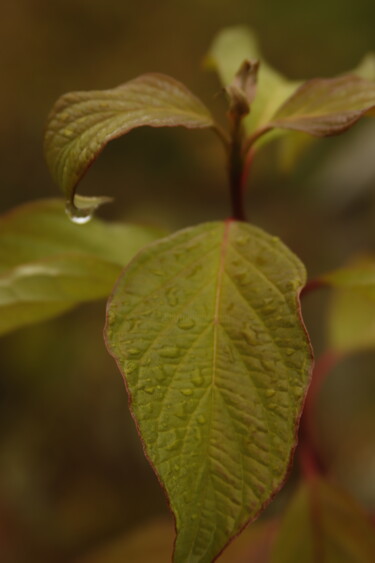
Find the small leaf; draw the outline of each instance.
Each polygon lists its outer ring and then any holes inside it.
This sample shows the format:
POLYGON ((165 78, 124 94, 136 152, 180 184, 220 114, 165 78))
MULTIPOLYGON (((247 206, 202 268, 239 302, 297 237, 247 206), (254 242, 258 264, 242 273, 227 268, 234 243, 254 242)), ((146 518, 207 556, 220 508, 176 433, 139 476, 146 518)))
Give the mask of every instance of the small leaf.
POLYGON ((330 346, 333 350, 343 353, 353 352, 357 350, 375 347, 375 259, 367 258, 356 262, 349 266, 329 273, 319 277, 322 282, 330 285, 334 288, 329 313, 329 332, 330 346))
POLYGON ((315 478, 306 484, 302 483, 295 494, 287 510, 274 546, 273 553, 270 559, 270 563, 288 563, 293 562, 314 563, 318 561, 333 563, 369 563, 375 560, 375 537, 373 528, 368 519, 354 500, 348 494, 321 478, 315 478))
POLYGON ((45 137, 45 154, 52 176, 64 192, 68 200, 74 207, 74 195, 78 182, 109 141, 125 134, 136 127, 145 126, 160 127, 183 126, 189 128, 204 128, 213 127, 213 120, 207 108, 181 83, 167 76, 155 73, 143 75, 116 88, 107 90, 69 93, 61 97, 54 106, 49 117, 45 137))
POLYGON ((130 399, 130 407, 145 445, 145 451, 167 492, 176 521, 178 533, 175 548, 175 561, 210 563, 247 521, 254 518, 284 481, 296 440, 296 429, 308 380, 311 363, 311 352, 300 316, 298 294, 305 282, 304 266, 279 240, 250 225, 229 221, 225 223, 208 223, 179 232, 145 249, 126 268, 109 302, 106 332, 107 346, 125 377, 130 399))
POLYGON ((259 65, 258 61, 251 62, 246 60, 242 64, 230 85, 225 88, 229 99, 229 113, 236 118, 241 118, 249 113, 251 105, 256 95, 256 88, 257 76, 259 65))
POLYGON ((64 211, 64 203, 60 200, 44 200, 25 205, 15 209, 0 218, 0 334, 59 314, 81 302, 106 297, 109 293, 122 268, 138 250, 161 234, 155 231, 131 225, 110 225, 98 220, 84 227, 77 227, 68 220, 64 211))
POLYGON ((223 85, 227 86, 231 83, 241 64, 246 60, 259 60, 260 64, 257 79, 257 91, 256 96, 251 106, 251 113, 243 120, 247 132, 251 133, 267 125, 278 108, 296 89, 301 82, 289 81, 267 64, 261 54, 254 34, 245 26, 237 26, 224 29, 215 37, 207 57, 207 65, 217 70, 223 85))
POLYGON ((375 107, 375 83, 363 79, 354 75, 345 75, 337 78, 327 79, 313 79, 303 84, 280 108, 272 118, 269 125, 272 127, 302 131, 315 136, 328 136, 337 134, 349 128, 362 116, 375 107))

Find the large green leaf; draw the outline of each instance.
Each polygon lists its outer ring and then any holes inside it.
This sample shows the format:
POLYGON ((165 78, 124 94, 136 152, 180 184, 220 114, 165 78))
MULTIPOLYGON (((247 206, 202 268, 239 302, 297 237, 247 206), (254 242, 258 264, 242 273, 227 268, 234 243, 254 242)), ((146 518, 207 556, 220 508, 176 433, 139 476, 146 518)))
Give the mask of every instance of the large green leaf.
MULTIPOLYGON (((77 184, 88 168, 100 153, 109 141, 123 135, 136 127, 145 126, 159 127, 182 126, 189 128, 206 128, 214 125, 211 115, 202 102, 197 98, 181 83, 167 76, 155 73, 143 75, 116 88, 98 91, 74 92, 64 95, 57 101, 50 114, 47 125, 45 137, 45 154, 52 176, 62 189, 72 206, 80 207, 78 202, 74 202, 74 195, 77 184)), ((89 215, 92 209, 81 209, 81 215, 89 215)))
POLYGON ((352 352, 363 349, 375 347, 375 259, 366 258, 341 269, 326 274, 319 279, 324 283, 334 287, 329 314, 329 334, 330 346, 333 350, 343 353, 352 352))
POLYGON ((284 481, 296 439, 296 429, 309 376, 311 357, 310 347, 300 317, 298 294, 305 281, 304 267, 293 253, 277 239, 250 225, 229 221, 205 224, 179 232, 144 249, 126 268, 109 302, 106 335, 108 348, 124 374, 130 398, 130 407, 145 445, 145 450, 167 492, 177 525, 175 562, 210 562, 249 519, 254 518, 284 481))
POLYGON ((54 316, 70 308, 80 302, 105 297, 110 293, 112 287, 122 268, 134 255, 141 248, 161 234, 156 231, 131 225, 107 224, 97 219, 88 225, 80 227, 70 222, 64 211, 64 203, 60 200, 43 200, 22 206, 0 217, 0 334, 30 323, 54 316))
POLYGON ((319 562, 326 563, 369 563, 375 560, 375 537, 373 527, 368 519, 357 504, 348 494, 320 478, 316 478, 306 483, 302 483, 295 494, 287 510, 278 536, 275 543, 270 563, 290 563, 294 562, 313 563, 319 562))
POLYGON ((361 117, 375 106, 375 83, 366 80, 354 75, 345 75, 337 78, 327 79, 314 79, 306 82, 283 104, 272 118, 270 123, 270 127, 282 128, 306 132, 315 136, 327 136, 337 134, 347 129, 361 117))
POLYGON ((223 30, 215 37, 207 57, 207 64, 216 69, 224 86, 229 85, 244 60, 260 60, 258 75, 257 91, 255 99, 252 104, 250 114, 244 120, 245 127, 249 133, 253 132, 267 125, 278 108, 297 88, 301 82, 288 80, 270 66, 262 57, 255 36, 247 26, 237 26, 223 30))

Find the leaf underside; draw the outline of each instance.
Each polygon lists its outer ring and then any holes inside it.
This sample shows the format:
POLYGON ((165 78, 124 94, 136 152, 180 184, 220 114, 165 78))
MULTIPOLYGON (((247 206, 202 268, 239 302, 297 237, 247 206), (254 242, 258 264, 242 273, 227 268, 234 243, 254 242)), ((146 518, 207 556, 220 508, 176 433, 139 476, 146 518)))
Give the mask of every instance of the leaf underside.
POLYGON ((189 128, 205 128, 213 126, 213 121, 209 112, 202 102, 191 93, 183 84, 165 75, 153 73, 140 76, 118 87, 109 90, 72 92, 63 96, 57 101, 50 114, 47 125, 44 146, 47 162, 53 177, 70 201, 74 202, 74 193, 78 182, 109 141, 127 133, 134 128, 142 126, 162 127, 183 126, 189 128))
POLYGON ((0 218, 0 335, 25 325, 53 317, 71 308, 79 303, 108 296, 123 266, 127 264, 137 251, 161 235, 156 231, 132 225, 107 224, 99 220, 94 220, 91 224, 84 226, 76 226, 67 219, 64 209, 64 202, 60 200, 42 200, 18 207, 0 218))
POLYGON ((296 429, 309 376, 312 353, 300 317, 298 293, 305 282, 305 272, 302 264, 279 240, 250 225, 229 221, 225 223, 210 223, 184 230, 145 249, 126 268, 109 302, 106 332, 107 345, 124 375, 130 398, 131 409, 145 446, 145 451, 166 490, 176 521, 175 562, 211 562, 250 519, 255 517, 283 482, 296 441, 296 429))

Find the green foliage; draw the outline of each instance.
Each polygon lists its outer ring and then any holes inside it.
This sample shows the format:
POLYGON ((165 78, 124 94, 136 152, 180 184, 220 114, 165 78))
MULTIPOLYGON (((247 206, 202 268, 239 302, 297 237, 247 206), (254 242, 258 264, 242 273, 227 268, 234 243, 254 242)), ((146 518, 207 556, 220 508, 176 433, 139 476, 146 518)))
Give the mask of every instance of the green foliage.
POLYGON ((122 268, 139 249, 161 235, 161 232, 132 225, 111 224, 95 219, 83 229, 67 220, 62 200, 45 200, 25 205, 0 218, 0 333, 5 333, 21 326, 52 317, 84 301, 107 297, 110 293, 114 283, 122 268))
MULTIPOLYGON (((312 366, 311 350, 301 316, 299 296, 306 282, 303 264, 278 239, 245 222, 243 199, 249 162, 255 146, 281 132, 288 136, 290 154, 306 143, 290 129, 321 137, 341 133, 364 115, 373 113, 375 95, 370 58, 357 71, 368 79, 351 74, 331 79, 316 79, 304 83, 288 81, 261 59, 255 39, 245 28, 232 28, 219 34, 209 52, 208 63, 218 71, 228 98, 229 132, 221 131, 204 104, 173 78, 158 74, 146 74, 110 90, 66 94, 57 101, 48 119, 45 141, 46 158, 52 175, 66 196, 66 209, 76 223, 87 223, 97 205, 109 199, 78 197, 75 193, 79 181, 108 142, 141 125, 213 129, 225 144, 233 215, 225 222, 203 223, 152 243, 161 233, 130 225, 109 225, 96 219, 83 228, 66 221, 61 202, 42 202, 26 206, 2 219, 0 300, 2 332, 57 314, 82 301, 108 296, 118 275, 124 269, 107 305, 106 345, 123 373, 130 399, 130 407, 148 457, 166 491, 176 522, 175 563, 211 563, 249 520, 253 520, 283 484, 296 444, 296 435, 312 366)), ((314 560, 316 553, 315 522, 311 522, 310 495, 321 513, 319 547, 329 561, 368 561, 373 549, 366 520, 348 500, 329 486, 317 461, 307 468, 302 462, 304 480, 280 528, 275 550, 260 560, 273 562, 314 560), (344 537, 347 524, 351 529, 351 538, 344 537)), ((335 296, 331 312, 330 352, 346 352, 374 344, 374 264, 370 261, 319 277, 314 286, 332 285, 335 296)), ((303 451, 314 449, 307 421, 302 424, 303 451)), ((312 412, 309 398, 305 411, 312 412)))
POLYGON ((126 379, 132 411, 145 445, 147 454, 167 492, 177 523, 176 561, 211 561, 225 545, 261 508, 283 481, 295 443, 296 425, 308 380, 311 355, 305 332, 301 324, 297 296, 305 281, 304 268, 297 258, 277 239, 252 226, 236 222, 205 224, 179 232, 144 250, 125 270, 108 305, 107 337, 110 349, 126 379))
POLYGON ((102 201, 96 200, 89 205, 81 205, 74 198, 77 183, 108 142, 140 126, 164 127, 181 126, 189 128, 205 128, 213 126, 213 120, 207 108, 182 84, 170 77, 155 73, 146 74, 116 88, 102 91, 80 92, 68 93, 59 99, 52 110, 48 121, 45 139, 45 154, 52 176, 63 190, 69 202, 72 215, 83 218, 88 217, 102 201))

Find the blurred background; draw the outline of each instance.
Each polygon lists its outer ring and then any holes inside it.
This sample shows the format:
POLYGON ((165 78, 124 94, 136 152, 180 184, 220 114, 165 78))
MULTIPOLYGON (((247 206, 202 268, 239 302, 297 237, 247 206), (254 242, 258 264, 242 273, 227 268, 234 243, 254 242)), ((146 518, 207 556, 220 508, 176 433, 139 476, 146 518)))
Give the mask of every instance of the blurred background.
MULTIPOLYGON (((257 33, 265 58, 286 76, 297 79, 340 74, 355 67, 366 53, 375 50, 375 5, 373 0, 318 0, 312 2, 265 0, 139 0, 135 2, 113 0, 15 0, 2 4, 0 23, 0 67, 2 71, 0 106, 1 213, 25 201, 60 195, 49 176, 42 154, 42 138, 46 117, 56 97, 68 91, 113 87, 146 71, 160 71, 178 78, 203 99, 222 121, 226 108, 217 78, 203 69, 203 58, 214 36, 221 28, 236 24, 249 24, 257 33)), ((151 521, 168 515, 165 498, 146 460, 129 414, 123 382, 102 341, 105 303, 85 305, 58 319, 15 332, 0 340, 0 559, 2 563, 34 563, 139 561, 135 557, 104 555, 97 559, 95 553, 151 521)), ((253 167, 247 201, 248 216, 256 224, 281 237, 305 262, 310 277, 345 263, 351 256, 375 251, 375 120, 364 120, 343 136, 314 142, 291 168, 276 141, 260 152, 253 167)), ((115 203, 102 209, 102 217, 160 226, 172 230, 207 220, 226 218, 229 213, 223 150, 214 135, 207 131, 155 130, 140 129, 111 144, 91 169, 81 185, 81 193, 115 196, 115 203)), ((369 352, 351 358, 339 365, 323 389, 316 418, 323 457, 336 476, 370 510, 375 511, 375 378, 375 354, 369 352)), ((303 310, 317 355, 324 350, 326 292, 307 297, 303 310)), ((147 561, 156 561, 155 552, 147 561)), ((171 546, 171 534, 165 541, 171 546)))

